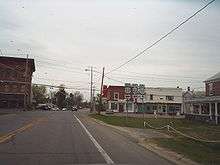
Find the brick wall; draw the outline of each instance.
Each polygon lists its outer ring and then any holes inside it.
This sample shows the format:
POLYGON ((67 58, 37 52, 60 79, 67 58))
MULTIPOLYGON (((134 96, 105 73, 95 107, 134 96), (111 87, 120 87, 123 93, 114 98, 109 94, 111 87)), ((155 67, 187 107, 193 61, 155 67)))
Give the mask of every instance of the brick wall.
POLYGON ((114 93, 118 93, 119 95, 119 99, 122 100, 124 99, 124 86, 109 86, 107 89, 107 99, 110 100, 114 100, 114 93))
POLYGON ((218 82, 213 82, 213 92, 212 93, 214 94, 210 95, 210 91, 209 86, 210 83, 206 83, 205 87, 206 85, 206 96, 220 96, 220 81, 216 81, 218 82))

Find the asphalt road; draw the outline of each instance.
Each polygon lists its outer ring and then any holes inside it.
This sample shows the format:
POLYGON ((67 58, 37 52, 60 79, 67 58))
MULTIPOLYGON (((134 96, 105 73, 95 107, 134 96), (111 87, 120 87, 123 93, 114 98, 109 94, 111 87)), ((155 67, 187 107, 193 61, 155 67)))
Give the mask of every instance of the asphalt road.
POLYGON ((44 112, 40 111, 36 112, 25 112, 14 114, 0 116, 0 164, 5 165, 9 165, 14 164, 18 165, 31 164, 35 165, 73 164, 104 164, 108 163, 123 164, 170 164, 170 163, 157 155, 141 147, 132 139, 113 129, 96 123, 88 118, 87 112, 82 110, 81 112, 71 112, 67 111, 65 112, 61 111, 53 112, 48 111, 44 112))

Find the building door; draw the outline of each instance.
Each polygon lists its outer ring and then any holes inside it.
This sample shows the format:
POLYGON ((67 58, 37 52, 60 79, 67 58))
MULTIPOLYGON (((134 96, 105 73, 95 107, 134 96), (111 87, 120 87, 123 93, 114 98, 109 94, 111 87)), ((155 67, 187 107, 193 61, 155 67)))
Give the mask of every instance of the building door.
POLYGON ((124 107, 123 103, 119 103, 119 112, 123 112, 124 111, 124 107))

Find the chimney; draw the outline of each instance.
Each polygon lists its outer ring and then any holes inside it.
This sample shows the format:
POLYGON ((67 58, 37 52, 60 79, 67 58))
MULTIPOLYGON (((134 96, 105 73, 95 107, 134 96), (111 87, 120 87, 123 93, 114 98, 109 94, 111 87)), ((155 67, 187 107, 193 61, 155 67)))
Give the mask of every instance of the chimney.
POLYGON ((188 85, 187 90, 188 91, 190 91, 190 87, 188 85))

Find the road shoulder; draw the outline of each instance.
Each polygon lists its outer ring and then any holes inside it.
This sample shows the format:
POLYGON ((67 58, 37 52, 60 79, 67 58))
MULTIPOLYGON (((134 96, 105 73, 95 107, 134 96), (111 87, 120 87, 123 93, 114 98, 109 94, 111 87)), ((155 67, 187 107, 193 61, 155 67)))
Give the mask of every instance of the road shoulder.
POLYGON ((123 132, 123 135, 128 136, 135 140, 139 145, 150 151, 171 162, 178 165, 186 165, 184 164, 193 165, 197 165, 199 164, 185 157, 184 156, 170 150, 160 147, 154 143, 152 143, 150 139, 154 137, 152 136, 157 136, 157 133, 161 135, 159 136, 164 136, 164 138, 170 138, 165 135, 158 133, 158 132, 153 135, 148 135, 144 136, 142 132, 141 134, 137 129, 124 127, 115 126, 113 125, 107 124, 101 121, 90 117, 93 121, 97 123, 105 126, 110 127, 121 132, 123 132))

